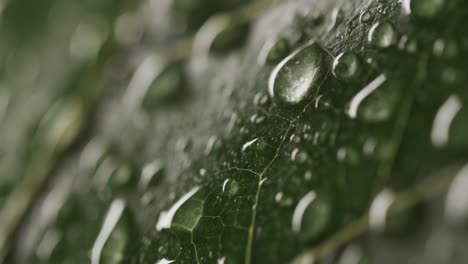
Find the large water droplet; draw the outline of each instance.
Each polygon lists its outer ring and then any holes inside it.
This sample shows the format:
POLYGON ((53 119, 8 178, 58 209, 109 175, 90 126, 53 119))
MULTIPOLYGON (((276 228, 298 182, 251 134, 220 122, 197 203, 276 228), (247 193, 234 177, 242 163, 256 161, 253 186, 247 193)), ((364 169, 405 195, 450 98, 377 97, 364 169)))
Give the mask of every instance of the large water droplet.
POLYGON ((328 199, 324 199, 324 197, 318 197, 315 192, 311 191, 304 196, 299 202, 296 207, 293 214, 292 221, 292 230, 297 233, 299 233, 301 237, 308 240, 315 239, 324 232, 329 225, 331 221, 332 215, 332 205, 328 199))
POLYGON ((373 201, 369 210, 369 224, 372 229, 379 231, 383 231, 386 227, 388 211, 393 203, 395 198, 393 191, 385 189, 377 195, 373 201))
POLYGON ((352 53, 345 52, 340 54, 334 59, 333 63, 333 67, 332 69, 334 76, 341 80, 352 80, 357 78, 359 74, 360 70, 360 62, 358 57, 356 54, 352 53))
POLYGON ((268 83, 269 94, 280 102, 293 105, 302 102, 311 92, 317 88, 320 82, 323 70, 323 57, 321 49, 315 42, 312 41, 297 49, 277 65, 270 75, 268 83))
POLYGON ((393 25, 389 22, 383 22, 381 23, 377 23, 373 25, 370 29, 368 33, 368 42, 373 46, 379 48, 387 48, 392 46, 397 43, 398 37, 398 35, 393 25))

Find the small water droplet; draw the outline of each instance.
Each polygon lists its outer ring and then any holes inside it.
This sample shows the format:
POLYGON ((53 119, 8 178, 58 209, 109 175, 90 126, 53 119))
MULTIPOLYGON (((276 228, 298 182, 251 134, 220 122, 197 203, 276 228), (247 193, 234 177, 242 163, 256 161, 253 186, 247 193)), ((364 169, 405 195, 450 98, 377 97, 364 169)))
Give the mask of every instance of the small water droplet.
POLYGON ((329 225, 331 221, 332 215, 332 206, 331 202, 327 199, 323 197, 318 197, 315 192, 311 191, 304 196, 299 202, 296 207, 293 214, 292 221, 292 230, 300 235, 304 239, 308 240, 312 240, 316 238, 324 232, 329 225))
POLYGON ((382 122, 388 120, 393 113, 398 102, 398 91, 395 89, 387 89, 379 88, 385 83, 386 79, 385 75, 381 74, 353 97, 347 110, 347 114, 353 119, 357 117, 362 120, 368 122, 382 122))
POLYGON ((407 35, 403 35, 400 39, 399 43, 398 44, 398 48, 412 54, 416 53, 418 49, 418 43, 416 39, 409 38, 407 35))
POLYGON ((222 149, 223 149, 224 145, 223 141, 217 137, 215 136, 209 137, 205 152, 207 155, 214 154, 219 154, 222 149))
POLYGON ((300 150, 297 148, 293 150, 291 155, 291 159, 296 162, 300 164, 304 164, 305 163, 309 160, 309 156, 307 153, 307 152, 300 150))
POLYGON ((385 189, 377 195, 373 201, 369 210, 369 224, 371 228, 377 231, 381 231, 385 230, 387 219, 387 215, 390 208, 394 201, 395 196, 392 190, 385 189))
POLYGON ((368 42, 373 46, 379 48, 388 48, 396 44, 398 39, 398 35, 393 25, 389 22, 383 22, 381 23, 375 23, 370 29, 368 33, 368 42))
POLYGON ((370 11, 365 11, 360 14, 359 19, 360 23, 364 24, 369 22, 372 19, 372 15, 370 11))
POLYGON ((185 87, 186 79, 184 67, 182 62, 173 62, 165 66, 153 79, 151 83, 147 89, 145 94, 143 98, 142 105, 145 110, 150 111, 158 107, 162 104, 167 104, 179 99, 183 95, 183 91, 185 87))
POLYGON ((254 103, 256 106, 263 107, 267 105, 268 105, 269 101, 269 96, 261 92, 260 92, 256 94, 254 98, 254 103))
POLYGON ((239 189, 239 185, 237 181, 228 179, 227 179, 223 182, 222 191, 227 193, 229 196, 233 196, 237 193, 239 189))
POLYGON ((323 59, 322 52, 318 45, 315 42, 311 41, 296 50, 277 65, 270 75, 268 85, 269 95, 281 102, 293 105, 302 102, 309 95, 311 91, 316 89, 320 82, 323 70, 323 59))
POLYGON ((352 80, 357 78, 360 72, 360 62, 358 57, 356 54, 349 52, 345 52, 340 54, 335 58, 333 62, 332 71, 335 77, 341 80, 352 80))
POLYGON ((344 14, 341 8, 335 7, 332 12, 331 17, 331 22, 329 28, 328 26, 328 31, 332 30, 334 28, 340 24, 344 19, 344 14))
POLYGON ((439 15, 444 8, 446 4, 446 0, 404 0, 403 5, 408 13, 409 13, 416 18, 423 19, 430 19, 435 17, 439 15))
POLYGON ((460 98, 456 95, 452 95, 444 102, 437 112, 433 124, 431 134, 431 139, 434 146, 438 147, 442 147, 446 146, 449 142, 452 123, 459 112, 462 108, 462 103, 460 98))
POLYGON ((194 49, 199 52, 204 53, 208 51, 215 54, 221 54, 226 53, 241 46, 245 41, 247 39, 250 28, 250 24, 247 22, 240 22, 238 19, 228 15, 216 15, 211 18, 201 27, 196 36, 195 39, 194 49))
POLYGON ((292 198, 288 197, 282 192, 278 192, 275 196, 275 200, 280 206, 284 207, 288 207, 292 205, 293 203, 293 202, 292 198))
POLYGON ((467 190, 468 186, 468 165, 465 164, 465 166, 461 168, 450 185, 446 198, 445 203, 445 216, 448 222, 456 226, 462 225, 467 223, 468 217, 468 207, 466 206, 468 203, 468 194, 467 190))
POLYGON ((147 164, 143 167, 142 171, 138 185, 142 191, 150 187, 154 187, 158 185, 162 179, 164 175, 164 167, 160 160, 156 160, 152 162, 147 164))
POLYGON ((173 219, 176 213, 182 205, 200 190, 200 187, 196 187, 192 188, 189 192, 184 195, 167 211, 162 211, 159 216, 158 221, 156 225, 156 230, 160 231, 171 227, 173 219))
POLYGON ((456 41, 448 39, 447 40, 443 39, 438 39, 434 42, 433 49, 433 53, 435 56, 442 57, 446 59, 452 59, 456 58, 459 52, 459 49, 458 44, 456 41))

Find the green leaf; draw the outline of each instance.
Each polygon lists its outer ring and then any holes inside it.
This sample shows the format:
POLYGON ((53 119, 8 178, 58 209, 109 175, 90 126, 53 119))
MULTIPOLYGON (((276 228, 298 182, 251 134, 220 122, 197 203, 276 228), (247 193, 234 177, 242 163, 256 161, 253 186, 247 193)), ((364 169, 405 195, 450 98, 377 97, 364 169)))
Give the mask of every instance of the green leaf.
MULTIPOLYGON (((37 25, 44 32, 30 39, 41 39, 45 46, 54 43, 72 57, 57 64, 51 74, 46 71, 47 58, 37 67, 51 84, 42 86, 30 109, 25 109, 27 93, 34 90, 33 76, 23 92, 1 86, 0 118, 6 120, 0 131, 3 137, 0 170, 8 177, 0 181, 1 206, 0 245, 6 263, 339 263, 465 263, 468 214, 467 177, 466 94, 467 18, 468 7, 462 0, 296 1, 253 0, 252 1, 154 1, 130 4, 123 0, 119 10, 105 0, 102 4, 49 1, 54 22, 65 19, 60 10, 79 15, 66 28, 77 28, 70 42, 58 36, 61 30, 37 25), (118 34, 135 34, 124 26, 141 25, 142 37, 135 40, 118 34), (54 78, 68 80, 65 88, 54 78), (61 65, 70 65, 62 72, 57 72, 61 65)), ((4 8, 6 22, 0 33, 7 35, 25 27, 14 15, 27 5, 9 4, 4 8)), ((22 79, 3 66, 12 88, 22 79)), ((18 72, 29 70, 13 55, 12 63, 18 72)), ((31 60, 26 43, 17 53, 31 60)), ((42 21, 44 10, 38 10, 33 20, 42 21)), ((1 52, 11 51, 7 44, 1 52)))

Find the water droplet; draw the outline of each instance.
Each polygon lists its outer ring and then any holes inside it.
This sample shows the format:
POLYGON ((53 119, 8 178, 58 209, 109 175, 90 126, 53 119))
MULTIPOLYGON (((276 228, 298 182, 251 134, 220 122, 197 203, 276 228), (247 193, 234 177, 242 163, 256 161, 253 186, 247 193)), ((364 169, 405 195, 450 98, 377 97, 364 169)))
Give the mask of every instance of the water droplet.
POLYGON ((359 19, 360 23, 364 24, 369 22, 372 18, 372 15, 369 11, 365 11, 360 14, 359 19))
POLYGON ((151 83, 147 89, 143 99, 142 104, 143 108, 150 111, 164 104, 170 103, 182 97, 185 86, 186 79, 184 67, 182 62, 174 62, 166 65, 153 79, 151 83))
POLYGON ((278 39, 274 38, 267 41, 261 49, 257 60, 259 64, 275 64, 279 62, 287 56, 290 52, 290 46, 288 40, 284 38, 280 38, 278 39))
POLYGON ((237 193, 239 189, 239 185, 237 181, 228 179, 227 179, 223 182, 222 191, 224 192, 228 192, 226 193, 230 196, 234 196, 237 193))
POLYGON ((290 104, 297 104, 303 101, 310 94, 312 90, 316 89, 319 84, 322 75, 323 61, 322 51, 315 42, 312 41, 297 49, 277 65, 270 75, 268 83, 269 95, 283 103, 290 104))
POLYGON ((307 152, 300 150, 297 148, 293 150, 291 155, 291 159, 296 162, 300 164, 304 164, 305 163, 309 160, 309 156, 307 153, 307 152))
POLYGON ((217 153, 221 153, 220 152, 224 146, 223 141, 217 137, 215 136, 211 136, 208 140, 208 141, 205 152, 208 155, 217 153))
POLYGON ((363 254, 362 250, 359 246, 355 245, 351 245, 346 247, 339 259, 339 260, 338 264, 361 264, 363 260, 363 254))
POLYGON ((341 80, 352 80, 357 78, 360 72, 360 62, 358 57, 355 53, 345 52, 340 54, 335 58, 333 62, 332 71, 335 77, 341 80))
POLYGON ((400 39, 399 43, 398 44, 398 48, 412 54, 416 53, 418 49, 418 43, 416 39, 409 38, 407 35, 403 35, 400 39))
POLYGON ((135 226, 131 224, 131 218, 129 212, 126 208, 126 202, 122 199, 117 199, 112 202, 105 218, 101 229, 91 251, 91 264, 112 263, 125 263, 127 247, 134 243, 130 234, 135 233, 135 226))
POLYGON ((344 18, 344 14, 341 8, 335 7, 332 12, 331 17, 331 22, 329 28, 328 26, 328 31, 332 30, 334 28, 340 24, 343 20, 344 18))
POLYGON ((448 222, 456 226, 466 224, 468 219, 468 194, 467 190, 468 186, 468 165, 464 165, 464 166, 457 174, 451 184, 448 191, 445 203, 445 216, 448 222))
POLYGON ((131 165, 125 162, 121 162, 115 169, 111 175, 108 184, 113 188, 117 188, 115 189, 127 187, 133 182, 135 174, 131 165))
POLYGON ((449 143, 450 129, 452 122, 462 107, 462 103, 459 97, 455 95, 453 95, 448 98, 438 110, 433 123, 431 134, 431 139, 434 146, 439 147, 444 147, 449 143))
POLYGON ((155 263, 156 264, 169 264, 175 262, 175 260, 169 260, 165 258, 164 258, 160 260, 155 263))
POLYGON ((389 22, 383 22, 381 23, 377 23, 373 25, 370 29, 368 33, 368 42, 373 46, 379 48, 388 48, 392 46, 397 43, 398 37, 398 35, 393 25, 389 22))
POLYGON ((164 169, 163 165, 160 160, 156 160, 152 162, 147 164, 143 167, 142 171, 138 185, 142 191, 150 187, 154 187, 158 185, 162 179, 164 175, 164 169))
POLYGON ((288 207, 292 205, 293 203, 293 202, 292 198, 288 197, 287 198, 283 192, 278 192, 275 196, 275 200, 280 206, 284 207, 288 207))
POLYGON ((250 28, 250 24, 247 22, 241 22, 236 18, 226 15, 218 15, 209 19, 198 32, 195 38, 194 49, 201 53, 206 53, 206 51, 217 54, 223 54, 241 46, 245 41, 247 39, 250 28))
POLYGON ((157 230, 160 231, 171 227, 174 216, 181 206, 194 195, 199 191, 200 187, 199 188, 198 186, 193 188, 187 193, 180 198, 168 211, 164 211, 160 213, 156 227, 157 230))
POLYGON ((267 105, 268 105, 269 101, 269 96, 261 92, 260 92, 256 94, 254 98, 254 103, 256 106, 263 107, 267 105))
POLYGON ((369 224, 371 228, 377 231, 381 231, 385 230, 387 219, 387 215, 390 208, 394 201, 395 197, 394 193, 391 190, 385 189, 376 196, 370 207, 369 212, 369 224))
POLYGON ((442 57, 446 59, 454 59, 457 57, 459 48, 457 42, 453 40, 450 40, 438 39, 434 42, 433 49, 433 53, 435 56, 442 57))
POLYGON ((255 114, 251 116, 250 121, 254 124, 258 124, 256 125, 263 123, 265 120, 265 116, 263 115, 257 114, 255 114))
POLYGON ((388 120, 393 113, 398 102, 398 91, 395 89, 383 89, 383 87, 379 89, 386 80, 385 74, 381 74, 353 97, 348 108, 347 113, 353 119, 357 117, 362 120, 368 122, 382 122, 388 120))
POLYGON ((296 207, 293 214, 292 221, 292 230, 297 233, 303 238, 309 240, 315 239, 324 232, 329 225, 331 221, 332 213, 332 206, 330 202, 322 197, 317 197, 315 192, 311 191, 304 196, 299 202, 296 207))
POLYGON ((443 0, 404 0, 403 6, 407 9, 407 12, 411 13, 415 18, 426 19, 430 19, 435 17, 440 14, 444 7, 447 1, 443 0), (409 6, 409 11, 408 9, 409 6))

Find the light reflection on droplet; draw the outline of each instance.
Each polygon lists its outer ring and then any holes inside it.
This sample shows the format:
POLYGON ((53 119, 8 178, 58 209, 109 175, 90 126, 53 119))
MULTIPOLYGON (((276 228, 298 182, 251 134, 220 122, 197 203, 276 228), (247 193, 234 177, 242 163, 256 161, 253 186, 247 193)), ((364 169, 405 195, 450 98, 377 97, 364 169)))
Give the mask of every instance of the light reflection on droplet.
POLYGON ((376 196, 373 201, 369 210, 369 223, 370 227, 374 230, 381 231, 385 228, 387 217, 388 211, 394 201, 395 196, 392 190, 385 189, 376 196))
POLYGON ((350 106, 347 112, 348 116, 354 119, 357 117, 358 108, 365 98, 367 97, 378 88, 386 81, 386 76, 383 74, 381 74, 364 88, 357 94, 355 95, 351 101, 350 106))
POLYGON ((159 218, 155 227, 158 231, 161 231, 162 229, 166 229, 171 227, 172 221, 175 214, 180 207, 197 192, 200 188, 199 186, 192 188, 189 192, 184 195, 167 211, 165 211, 161 212, 159 218))
POLYGON ((443 147, 447 145, 449 141, 449 137, 451 124, 455 117, 462 107, 462 103, 459 97, 455 95, 451 95, 442 105, 437 112, 433 124, 431 134, 431 139, 434 146, 439 147, 443 147))
POLYGON ((97 238, 95 242, 91 251, 91 264, 99 264, 101 260, 101 254, 106 242, 117 224, 126 206, 126 202, 122 199, 118 199, 113 201, 106 215, 104 222, 97 238))
POLYGON ((455 225, 462 224, 467 221, 468 215, 468 206, 467 208, 468 200, 468 163, 458 172, 451 184, 449 188, 445 202, 445 215, 448 221, 455 225))
POLYGON ((312 191, 311 191, 305 195, 299 202, 294 211, 292 219, 292 230, 295 232, 300 232, 302 224, 303 216, 307 208, 316 198, 316 193, 312 191))

